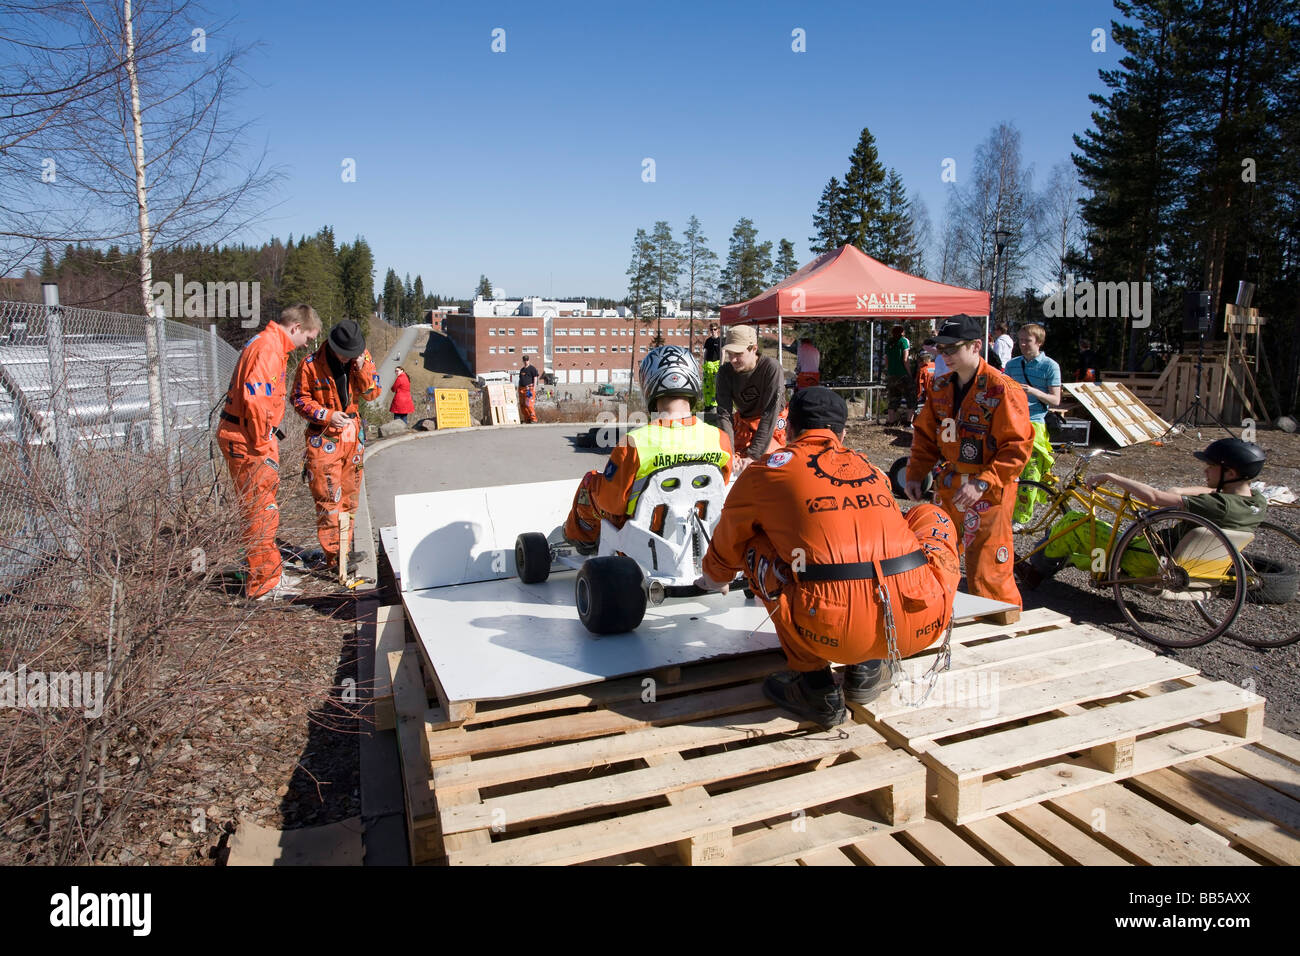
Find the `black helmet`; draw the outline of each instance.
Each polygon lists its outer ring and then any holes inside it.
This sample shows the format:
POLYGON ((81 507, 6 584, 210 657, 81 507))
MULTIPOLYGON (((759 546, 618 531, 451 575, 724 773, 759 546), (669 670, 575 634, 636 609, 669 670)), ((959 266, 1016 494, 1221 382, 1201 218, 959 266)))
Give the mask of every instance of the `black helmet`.
POLYGON ((1214 464, 1233 469, 1241 479, 1251 479, 1259 475, 1266 460, 1266 453, 1257 445, 1235 437, 1220 439, 1212 443, 1203 451, 1193 453, 1195 458, 1210 464, 1214 464))

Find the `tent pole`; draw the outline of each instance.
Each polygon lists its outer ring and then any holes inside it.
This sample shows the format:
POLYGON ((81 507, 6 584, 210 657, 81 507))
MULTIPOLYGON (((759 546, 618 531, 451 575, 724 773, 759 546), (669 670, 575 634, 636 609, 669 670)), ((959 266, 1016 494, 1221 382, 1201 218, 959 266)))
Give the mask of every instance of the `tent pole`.
POLYGON ((986 361, 989 353, 990 316, 986 315, 984 340, 983 347, 983 353, 986 361))
POLYGON ((777 357, 782 373, 782 382, 785 382, 784 369, 784 354, 783 345, 782 322, 782 317, 778 310, 778 338, 777 347, 778 353, 777 357))
POLYGON ((874 318, 869 320, 869 352, 867 370, 867 382, 874 382, 875 369, 874 366, 874 327, 875 323, 874 318))

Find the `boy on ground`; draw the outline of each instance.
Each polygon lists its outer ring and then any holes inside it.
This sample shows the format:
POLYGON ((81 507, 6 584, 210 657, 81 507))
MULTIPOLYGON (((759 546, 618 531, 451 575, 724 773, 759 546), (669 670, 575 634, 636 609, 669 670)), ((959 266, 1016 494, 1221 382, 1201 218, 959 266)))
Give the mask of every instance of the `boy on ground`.
MULTIPOLYGON (((1224 530, 1253 531, 1267 516, 1267 502, 1263 495, 1251 490, 1250 481, 1259 475, 1266 460, 1265 452, 1256 445, 1236 438, 1226 438, 1215 441, 1193 456, 1205 464, 1206 486, 1177 487, 1162 491, 1133 478, 1106 472, 1090 475, 1087 482, 1090 489, 1106 483, 1155 508, 1179 508, 1209 520, 1224 530)), ((1054 523, 1045 539, 1046 545, 1015 566, 1022 585, 1032 589, 1070 563, 1085 571, 1091 570, 1094 550, 1112 539, 1112 525, 1104 520, 1091 518, 1079 512, 1069 511, 1054 523)), ((1122 566, 1124 573, 1144 577, 1150 570, 1135 563, 1122 566)), ((1140 555, 1126 552, 1125 561, 1141 562, 1140 555)))
POLYGON ((874 697, 883 661, 889 654, 886 626, 892 624, 899 654, 906 658, 944 637, 960 575, 956 525, 934 505, 917 505, 904 517, 892 495, 888 478, 860 454, 842 445, 848 408, 843 398, 826 387, 799 390, 790 405, 791 444, 759 461, 740 476, 725 503, 705 557, 698 587, 724 592, 742 569, 750 586, 770 610, 791 673, 770 676, 763 685, 765 695, 788 711, 829 728, 845 719, 845 699, 864 703, 874 697), (846 664, 842 689, 833 682, 830 663, 846 664))
POLYGON ((651 423, 628 432, 623 442, 613 450, 603 472, 591 471, 580 481, 564 531, 565 539, 583 553, 594 553, 598 545, 602 517, 620 528, 632 513, 647 476, 665 466, 699 461, 718 465, 725 481, 731 480, 732 444, 724 432, 695 418, 691 406, 701 398, 701 375, 694 357, 683 347, 670 345, 653 348, 639 366, 639 381, 648 406, 653 410, 651 423))
POLYGON ((216 440, 233 479, 245 528, 244 536, 248 567, 245 591, 249 598, 268 599, 298 595, 299 580, 282 575, 282 561, 276 542, 279 520, 277 498, 279 483, 279 428, 284 415, 287 386, 287 358, 292 351, 313 341, 320 334, 321 322, 313 307, 300 303, 285 309, 246 344, 240 355, 227 392, 216 440))

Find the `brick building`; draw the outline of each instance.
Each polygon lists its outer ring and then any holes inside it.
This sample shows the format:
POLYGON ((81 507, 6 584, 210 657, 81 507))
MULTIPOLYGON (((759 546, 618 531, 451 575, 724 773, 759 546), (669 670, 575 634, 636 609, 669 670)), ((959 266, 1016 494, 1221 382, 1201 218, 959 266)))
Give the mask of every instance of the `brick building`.
MULTIPOLYGON (((641 323, 636 330, 629 309, 587 310, 585 302, 561 302, 538 299, 516 300, 476 300, 473 313, 454 313, 443 317, 442 328, 474 376, 489 371, 517 372, 525 355, 532 356, 532 363, 544 372, 553 372, 559 384, 612 382, 627 384, 631 369, 650 349, 657 322, 641 323)), ((690 344, 690 317, 662 318, 664 344, 690 344)), ((697 317, 693 351, 700 358, 708 321, 697 317)))

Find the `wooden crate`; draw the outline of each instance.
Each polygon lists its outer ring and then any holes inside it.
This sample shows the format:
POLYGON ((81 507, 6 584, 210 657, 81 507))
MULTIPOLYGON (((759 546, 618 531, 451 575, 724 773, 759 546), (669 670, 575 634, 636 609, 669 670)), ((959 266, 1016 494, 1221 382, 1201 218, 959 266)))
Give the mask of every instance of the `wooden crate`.
MULTIPOLYGON (((1194 669, 1087 625, 1074 624, 1056 613, 1041 609, 1028 612, 1010 628, 983 624, 955 628, 952 667, 924 707, 910 708, 887 693, 869 706, 854 708, 891 741, 919 755, 929 768, 939 811, 949 820, 963 824, 1258 741, 1263 728, 1263 699, 1234 685, 1201 680, 1194 669)), ((909 675, 920 675, 930 664, 927 655, 904 662, 909 675)))

